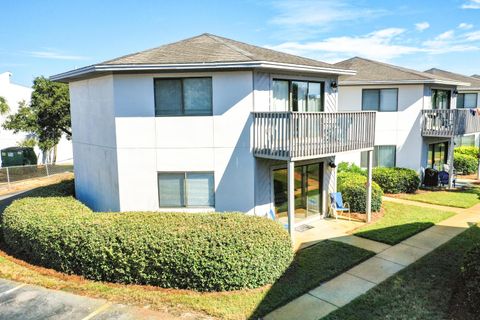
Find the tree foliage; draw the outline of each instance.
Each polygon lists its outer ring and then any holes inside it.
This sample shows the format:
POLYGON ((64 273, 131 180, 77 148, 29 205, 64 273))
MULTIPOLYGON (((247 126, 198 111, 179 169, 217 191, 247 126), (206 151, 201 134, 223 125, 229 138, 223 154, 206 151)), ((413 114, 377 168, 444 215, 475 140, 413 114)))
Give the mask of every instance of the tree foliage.
POLYGON ((0 97, 0 114, 3 115, 9 112, 10 109, 8 104, 5 98, 1 96, 0 97))
POLYGON ((44 151, 54 148, 59 142, 63 135, 71 136, 71 128, 70 107, 68 85, 51 81, 41 75, 34 80, 30 106, 23 101, 20 102, 17 114, 9 115, 3 125, 4 129, 11 130, 16 133, 21 132, 26 132, 32 134, 37 138, 39 147, 44 151))

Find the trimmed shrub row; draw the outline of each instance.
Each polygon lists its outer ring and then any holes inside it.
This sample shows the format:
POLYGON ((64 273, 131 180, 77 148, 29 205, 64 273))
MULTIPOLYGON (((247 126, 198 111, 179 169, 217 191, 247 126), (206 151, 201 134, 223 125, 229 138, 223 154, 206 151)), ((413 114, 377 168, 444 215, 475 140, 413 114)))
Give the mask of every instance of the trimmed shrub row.
POLYGON ((461 154, 477 158, 480 152, 480 148, 479 147, 471 146, 459 146, 461 147, 457 147, 454 149, 454 153, 461 154))
POLYGON ((416 171, 411 169, 403 168, 380 168, 374 168, 372 174, 372 179, 382 188, 383 192, 392 194, 403 193, 413 193, 418 190, 421 181, 416 171))
POLYGON ((454 166, 457 172, 465 174, 472 174, 478 171, 478 158, 466 154, 456 153, 455 151, 454 156, 454 166))
POLYGON ((5 243, 13 254, 31 263, 71 274, 76 274, 94 280, 133 284, 144 284, 170 288, 191 289, 201 291, 223 291, 257 287, 273 282, 280 277, 292 261, 293 256, 289 235, 278 223, 268 219, 236 213, 164 213, 142 212, 110 213, 95 213, 72 197, 60 197, 40 198, 49 195, 64 195, 72 188, 66 183, 38 191, 35 195, 40 196, 17 200, 4 211, 2 231, 5 243))
POLYGON ((465 255, 461 271, 463 283, 464 285, 467 304, 475 314, 480 314, 480 246, 478 245, 472 249, 465 255))
MULTIPOLYGON (((349 203, 351 210, 354 212, 366 213, 366 188, 367 178, 363 175, 347 172, 340 172, 337 176, 337 191, 341 192, 343 197, 344 201, 349 203)), ((382 190, 376 182, 372 182, 372 211, 379 211, 381 207, 383 194, 382 190)))

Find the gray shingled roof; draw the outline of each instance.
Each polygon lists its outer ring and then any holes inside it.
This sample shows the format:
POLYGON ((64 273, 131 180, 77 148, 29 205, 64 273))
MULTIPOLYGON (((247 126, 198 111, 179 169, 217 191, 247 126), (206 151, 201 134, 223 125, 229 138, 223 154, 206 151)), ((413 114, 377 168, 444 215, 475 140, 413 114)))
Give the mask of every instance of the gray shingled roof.
POLYGON ((455 80, 440 76, 401 67, 376 61, 358 57, 355 57, 350 59, 336 63, 335 66, 342 68, 352 69, 357 71, 357 75, 347 75, 339 77, 340 84, 358 84, 381 83, 386 83, 390 84, 399 83, 435 83, 456 84, 461 82, 455 80))
POLYGON ((333 68, 333 65, 319 61, 276 51, 218 36, 206 33, 204 34, 169 44, 106 61, 100 64, 116 65, 127 64, 173 64, 196 63, 233 62, 256 61, 265 61, 301 65, 318 67, 333 68))
POLYGON ((463 82, 471 83, 470 84, 470 86, 461 86, 457 88, 460 90, 464 90, 479 91, 480 89, 480 79, 478 78, 467 76, 460 74, 447 71, 435 68, 433 68, 426 71, 425 72, 431 74, 449 78, 463 82))
POLYGON ((470 77, 476 78, 480 78, 480 75, 476 74, 475 74, 470 77))
POLYGON ((315 72, 337 74, 355 74, 353 70, 345 70, 331 64, 256 46, 206 33, 197 36, 155 48, 131 54, 96 64, 58 74, 50 77, 51 80, 66 82, 114 72, 140 72, 176 70, 245 69, 263 68, 278 70, 292 70, 308 72, 315 72))

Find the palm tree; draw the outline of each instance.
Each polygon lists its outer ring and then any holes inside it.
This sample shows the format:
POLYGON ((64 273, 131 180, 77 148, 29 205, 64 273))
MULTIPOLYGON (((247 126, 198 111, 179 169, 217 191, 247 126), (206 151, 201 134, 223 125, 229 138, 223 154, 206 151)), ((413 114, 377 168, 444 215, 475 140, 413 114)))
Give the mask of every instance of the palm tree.
POLYGON ((0 115, 4 115, 9 112, 10 109, 8 104, 7 103, 6 99, 4 97, 0 96, 0 115))

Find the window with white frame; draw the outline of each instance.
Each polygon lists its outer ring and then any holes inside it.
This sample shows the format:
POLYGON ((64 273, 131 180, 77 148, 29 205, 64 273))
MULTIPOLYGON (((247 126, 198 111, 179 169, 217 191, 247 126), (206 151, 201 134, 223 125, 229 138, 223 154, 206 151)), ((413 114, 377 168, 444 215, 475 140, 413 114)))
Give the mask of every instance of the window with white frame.
POLYGON ((320 112, 324 111, 324 82, 292 80, 274 79, 272 87, 272 111, 287 111, 310 112, 320 112))
POLYGON ((459 93, 457 96, 457 108, 476 108, 477 106, 477 93, 459 93))
POLYGON ((398 89, 394 88, 392 89, 362 89, 362 110, 367 111, 394 112, 398 110, 398 89))
POLYGON ((158 172, 158 179, 159 206, 167 208, 180 207, 214 207, 214 176, 213 172, 158 172))
POLYGON ((155 116, 184 116, 207 115, 212 115, 212 79, 208 77, 198 77, 196 78, 159 78, 154 80, 155 102, 155 116))
MULTIPOLYGON (((372 167, 396 167, 396 145, 383 145, 381 146, 375 146, 373 153, 373 160, 372 167)), ((361 167, 367 167, 368 152, 366 151, 361 153, 361 167)))

